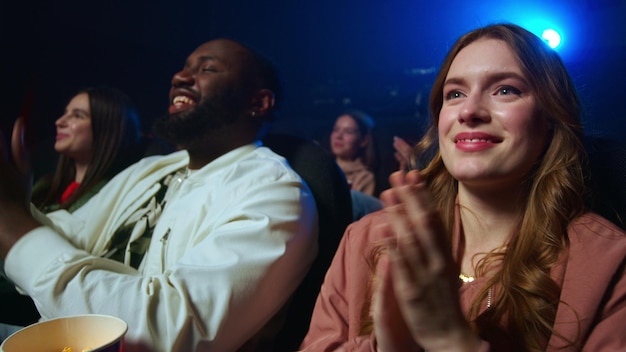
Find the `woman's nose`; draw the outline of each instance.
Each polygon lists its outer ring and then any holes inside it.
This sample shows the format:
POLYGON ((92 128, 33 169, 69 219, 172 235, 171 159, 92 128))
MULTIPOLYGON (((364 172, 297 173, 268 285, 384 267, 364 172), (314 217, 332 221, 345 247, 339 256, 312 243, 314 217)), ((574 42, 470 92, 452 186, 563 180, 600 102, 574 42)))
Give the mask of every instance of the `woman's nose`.
POLYGON ((466 124, 486 122, 490 120, 490 114, 487 103, 485 102, 483 97, 478 94, 474 94, 476 95, 471 95, 466 98, 460 110, 458 119, 460 123, 466 123, 466 124))
POLYGON ((64 126, 66 123, 66 114, 64 114, 55 120, 55 126, 60 127, 60 126, 64 126))

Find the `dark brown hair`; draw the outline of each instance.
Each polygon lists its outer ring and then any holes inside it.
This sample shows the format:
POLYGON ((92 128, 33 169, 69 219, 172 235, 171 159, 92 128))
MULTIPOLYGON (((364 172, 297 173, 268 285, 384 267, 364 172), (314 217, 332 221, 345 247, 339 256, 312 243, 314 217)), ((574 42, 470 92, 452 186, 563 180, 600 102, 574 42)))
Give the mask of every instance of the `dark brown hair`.
MULTIPOLYGON (((139 119, 136 109, 127 95, 115 88, 103 86, 104 87, 92 87, 80 90, 75 95, 86 93, 89 101, 93 142, 93 155, 80 186, 75 191, 59 208, 67 208, 99 182, 109 179, 140 157, 140 142, 141 132, 139 119)), ((52 178, 50 188, 39 203, 34 197, 35 204, 40 207, 58 203, 63 192, 75 177, 75 167, 72 159, 64 155, 60 155, 56 170, 52 178)))

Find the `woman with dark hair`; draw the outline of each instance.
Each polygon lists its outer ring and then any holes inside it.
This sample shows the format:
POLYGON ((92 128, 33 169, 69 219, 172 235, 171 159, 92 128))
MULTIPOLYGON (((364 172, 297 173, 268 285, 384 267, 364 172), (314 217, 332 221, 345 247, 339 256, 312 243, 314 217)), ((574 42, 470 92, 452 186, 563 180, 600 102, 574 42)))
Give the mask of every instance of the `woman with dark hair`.
POLYGON ((339 166, 343 171, 352 190, 364 193, 371 196, 375 194, 376 181, 374 173, 377 161, 373 135, 374 122, 372 118, 364 112, 357 110, 349 110, 337 117, 330 138, 330 143, 332 154, 334 155, 339 166))
POLYGON ((93 87, 79 91, 69 102, 63 115, 56 120, 57 133, 54 148, 60 155, 55 173, 41 178, 33 187, 33 202, 45 212, 59 209, 66 209, 71 212, 80 207, 111 178, 120 171, 141 157, 140 139, 141 135, 139 119, 136 111, 127 95, 116 89, 108 87, 93 87))
MULTIPOLYGON (((56 170, 53 174, 42 176, 33 187, 33 203, 45 213, 61 209, 73 212, 86 202, 102 188, 112 177, 142 156, 143 150, 140 144, 140 122, 136 111, 128 96, 116 89, 108 87, 94 87, 80 90, 69 102, 62 116, 55 121, 57 132, 54 148, 60 155, 56 170)), ((12 283, 0 274, 0 297, 5 307, 0 315, 0 322, 21 325, 33 323, 40 317, 30 297, 19 294, 12 283)))
MULTIPOLYGON (((43 211, 48 212, 61 209, 73 212, 86 202, 95 194, 116 174, 141 157, 143 153, 141 146, 141 132, 138 114, 129 97, 119 90, 109 87, 92 87, 78 91, 68 104, 63 115, 55 121, 57 132, 54 149, 60 155, 55 173, 42 176, 33 187, 33 203, 43 211)), ((31 299, 18 293, 12 283, 3 276, 0 279, 0 296, 6 307, 0 315, 0 322, 22 325, 33 323, 40 317, 31 299)))
POLYGON ((387 207, 349 226, 322 286, 303 349, 307 351, 453 351, 626 351, 626 275, 626 235, 617 226, 585 208, 584 168, 586 164, 579 97, 560 57, 535 35, 517 25, 501 24, 477 29, 461 37, 449 52, 434 83, 430 101, 432 125, 416 149, 435 155, 422 171, 396 172, 390 178, 392 187, 381 196, 387 207))

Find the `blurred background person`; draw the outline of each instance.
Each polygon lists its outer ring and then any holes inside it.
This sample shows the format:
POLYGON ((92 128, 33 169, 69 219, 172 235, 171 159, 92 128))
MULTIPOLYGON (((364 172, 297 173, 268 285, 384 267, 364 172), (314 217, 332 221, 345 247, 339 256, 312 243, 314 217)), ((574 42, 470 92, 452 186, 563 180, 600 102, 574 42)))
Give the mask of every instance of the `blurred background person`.
POLYGON ((77 209, 104 186, 106 182, 120 171, 143 156, 140 122, 138 115, 129 97, 119 90, 109 87, 91 87, 80 91, 70 100, 63 114, 55 122, 57 134, 53 149, 60 155, 55 172, 43 175, 33 186, 33 201, 42 211, 47 212, 58 209, 66 209, 71 212, 77 209))
POLYGON ((358 191, 371 196, 375 195, 376 187, 375 171, 377 166, 377 161, 376 152, 373 135, 374 121, 370 115, 358 110, 348 110, 340 115, 336 120, 330 136, 330 145, 332 154, 334 155, 339 166, 344 172, 352 190, 358 191))
MULTIPOLYGON (((129 97, 118 89, 103 86, 82 89, 70 100, 63 114, 56 121, 56 137, 53 150, 59 155, 56 171, 41 176, 33 187, 33 203, 44 212, 62 209, 73 212, 93 196, 114 176, 120 171, 143 156, 144 151, 138 114, 129 97)), ((3 270, 0 276, 0 297, 4 307, 0 315, 0 322, 15 325, 26 325, 36 322, 40 316, 30 297, 18 293, 13 284, 4 275, 3 270)), ((42 161, 49 156, 34 156, 42 161)))
POLYGON ((376 186, 377 184, 375 174, 377 166, 377 153, 373 135, 374 121, 372 117, 360 110, 348 110, 337 117, 330 138, 330 146, 337 163, 344 173, 351 188, 353 215, 355 221, 367 214, 383 208, 380 200, 376 197, 377 193, 376 186))

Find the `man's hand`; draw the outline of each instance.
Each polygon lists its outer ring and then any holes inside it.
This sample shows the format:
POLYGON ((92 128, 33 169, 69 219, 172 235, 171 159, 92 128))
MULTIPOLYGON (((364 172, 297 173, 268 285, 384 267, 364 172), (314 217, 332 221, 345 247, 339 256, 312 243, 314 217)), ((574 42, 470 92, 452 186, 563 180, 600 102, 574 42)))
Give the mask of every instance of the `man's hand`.
POLYGON ((0 257, 5 258, 11 247, 26 233, 40 225, 31 216, 29 207, 30 201, 30 191, 32 183, 32 176, 30 170, 30 164, 24 143, 24 121, 22 117, 16 120, 12 134, 10 152, 5 150, 6 142, 0 130, 0 257))

